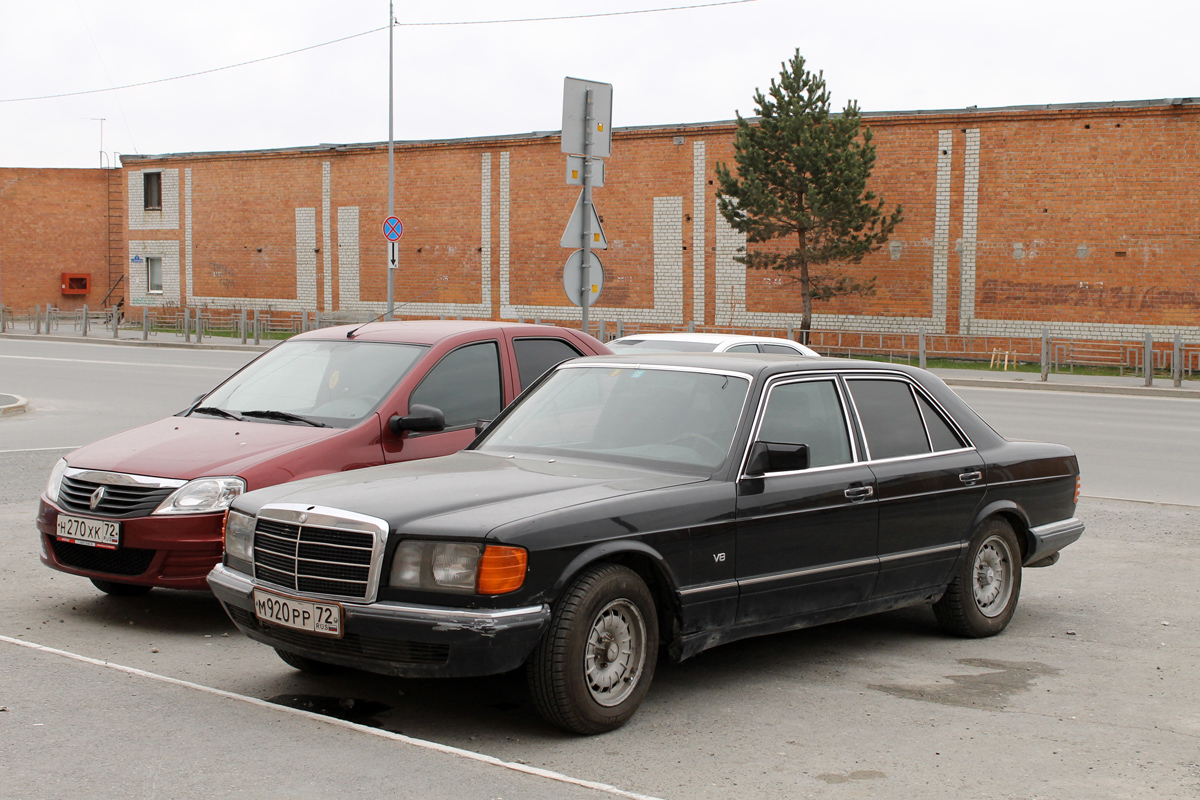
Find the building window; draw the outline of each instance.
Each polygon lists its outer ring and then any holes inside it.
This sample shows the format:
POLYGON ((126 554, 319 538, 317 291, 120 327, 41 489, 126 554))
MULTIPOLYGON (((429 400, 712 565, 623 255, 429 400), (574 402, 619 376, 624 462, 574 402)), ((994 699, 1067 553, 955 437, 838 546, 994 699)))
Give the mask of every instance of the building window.
POLYGON ((147 292, 154 294, 163 294, 162 277, 162 261, 161 257, 146 257, 147 281, 147 292))
POLYGON ((145 172, 143 175, 143 184, 144 210, 161 210, 162 206, 161 201, 161 172, 145 172))

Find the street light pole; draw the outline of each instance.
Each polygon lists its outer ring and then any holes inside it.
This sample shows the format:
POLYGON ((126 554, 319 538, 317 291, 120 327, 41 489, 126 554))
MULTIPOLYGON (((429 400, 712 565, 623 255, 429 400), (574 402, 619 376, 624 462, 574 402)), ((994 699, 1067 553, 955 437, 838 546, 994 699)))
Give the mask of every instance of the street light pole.
MULTIPOLYGON (((393 98, 393 35, 394 27, 393 0, 389 0, 389 69, 388 84, 389 88, 388 121, 388 201, 387 214, 390 219, 394 214, 394 159, 393 98)), ((395 269, 391 263, 387 263, 387 306, 386 319, 390 320, 394 319, 395 269)))

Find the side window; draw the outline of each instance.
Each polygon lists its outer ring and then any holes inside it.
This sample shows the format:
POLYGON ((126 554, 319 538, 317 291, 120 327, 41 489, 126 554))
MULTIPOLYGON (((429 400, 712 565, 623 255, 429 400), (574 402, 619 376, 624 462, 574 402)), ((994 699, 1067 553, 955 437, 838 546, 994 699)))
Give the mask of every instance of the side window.
POLYGON ((764 353, 778 354, 794 356, 800 355, 800 351, 794 348, 785 345, 765 343, 761 345, 764 353))
POLYGON ((409 403, 431 405, 443 411, 447 429, 475 424, 477 420, 494 418, 503 407, 499 349, 496 342, 483 342, 459 348, 442 358, 412 393, 409 403))
POLYGON ((808 445, 810 467, 826 466, 847 463, 852 460, 850 442, 842 406, 833 380, 817 380, 775 385, 770 392, 758 436, 760 441, 808 445))
POLYGON ((525 389, 550 369, 561 362, 584 355, 565 340, 556 338, 521 338, 513 341, 518 368, 518 374, 521 390, 525 389))
POLYGON ((905 381, 878 379, 851 379, 847 381, 865 434, 871 459, 882 459, 927 453, 931 451, 921 416, 909 386, 905 381))
POLYGON ((934 452, 958 449, 965 445, 944 418, 933 407, 927 400, 918 393, 917 397, 918 405, 925 422, 934 452))
POLYGON ((755 344, 743 344, 741 345, 737 345, 727 348, 725 352, 732 353, 743 353, 750 352, 755 353, 759 352, 758 346, 755 344))
POLYGON ((162 276, 162 257, 146 257, 147 287, 147 293, 154 294, 161 294, 163 291, 162 276))

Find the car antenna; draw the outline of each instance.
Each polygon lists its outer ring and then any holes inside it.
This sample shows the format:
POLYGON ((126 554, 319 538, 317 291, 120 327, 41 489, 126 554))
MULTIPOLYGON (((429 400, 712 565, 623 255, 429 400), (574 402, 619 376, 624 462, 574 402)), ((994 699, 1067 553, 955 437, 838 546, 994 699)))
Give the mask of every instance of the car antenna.
MULTIPOLYGON (((359 325, 347 332, 346 338, 351 339, 356 332, 368 325, 380 320, 389 313, 394 313, 395 308, 401 308, 437 290, 440 287, 436 286, 419 295, 415 296, 395 307, 391 312, 387 311, 359 325)), ((444 275, 438 278, 438 283, 444 283, 448 281, 448 276, 444 275)))

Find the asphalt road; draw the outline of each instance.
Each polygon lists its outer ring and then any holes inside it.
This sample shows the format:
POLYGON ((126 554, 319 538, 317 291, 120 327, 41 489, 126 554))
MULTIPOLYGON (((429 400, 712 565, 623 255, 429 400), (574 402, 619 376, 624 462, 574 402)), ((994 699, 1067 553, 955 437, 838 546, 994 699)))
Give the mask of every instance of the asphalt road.
MULTIPOLYGON (((241 637, 207 593, 158 591, 130 600, 102 595, 86 581, 41 567, 31 520, 47 473, 62 451, 10 447, 11 420, 0 420, 0 489, 0 709, 0 785, 3 797, 343 797, 366 796, 496 798, 643 796, 670 798, 920 797, 1063 798, 1200 796, 1200 645, 1198 503, 1181 490, 1174 506, 1154 501, 1197 423, 1188 401, 973 389, 962 394, 1010 438, 1056 438, 1080 450, 1087 494, 1125 497, 1136 502, 1085 498, 1078 512, 1089 530, 1053 568, 1027 571, 1020 607, 1007 632, 989 640, 965 641, 942 636, 925 608, 726 645, 679 665, 661 664, 646 704, 627 727, 598 738, 571 737, 545 727, 525 697, 520 676, 448 681, 399 680, 352 672, 319 679, 291 671, 271 650, 241 637), (438 752, 422 741, 463 749, 461 753, 438 752), (35 649, 31 643, 94 660, 35 649)), ((106 391, 122 398, 121 419, 169 413, 221 378, 192 357, 246 359, 246 354, 106 349, 57 351, 53 357, 115 360, 106 391), (128 388, 158 372, 162 396, 128 388)), ((32 400, 23 429, 31 447, 44 446, 74 418, 55 391, 78 395, 91 424, 73 431, 111 432, 106 396, 32 368, 20 378, 46 395, 1 385, 32 400)), ((13 349, 0 341, 0 381, 8 381, 13 349)))

